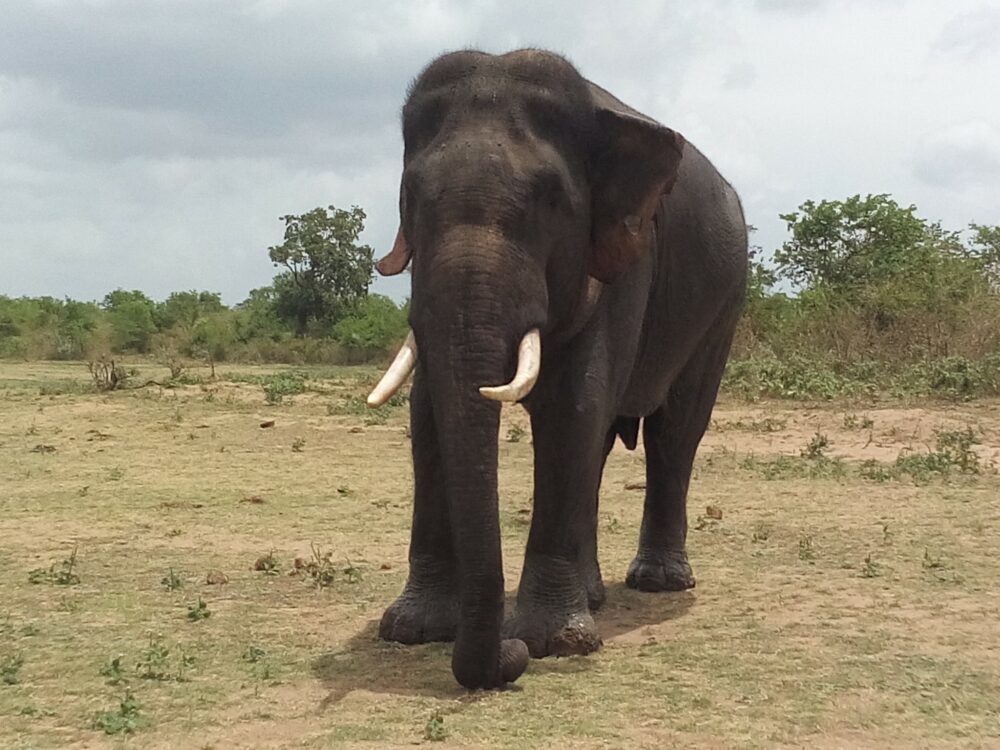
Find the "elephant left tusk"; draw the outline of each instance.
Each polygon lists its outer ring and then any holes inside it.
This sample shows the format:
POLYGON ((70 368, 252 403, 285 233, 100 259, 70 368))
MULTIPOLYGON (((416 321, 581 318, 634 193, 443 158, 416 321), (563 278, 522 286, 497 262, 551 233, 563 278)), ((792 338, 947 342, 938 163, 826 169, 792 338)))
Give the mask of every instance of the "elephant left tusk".
POLYGON ((411 330, 392 363, 368 397, 366 402, 368 407, 375 408, 384 404, 397 392, 416 365, 417 355, 417 347, 414 335, 411 330))
POLYGON ((518 354, 518 363, 515 375, 508 384, 499 386, 484 386, 479 389, 481 395, 489 399, 498 401, 515 402, 520 401, 528 395, 536 383, 540 371, 541 351, 540 331, 536 328, 525 334, 520 343, 518 354))

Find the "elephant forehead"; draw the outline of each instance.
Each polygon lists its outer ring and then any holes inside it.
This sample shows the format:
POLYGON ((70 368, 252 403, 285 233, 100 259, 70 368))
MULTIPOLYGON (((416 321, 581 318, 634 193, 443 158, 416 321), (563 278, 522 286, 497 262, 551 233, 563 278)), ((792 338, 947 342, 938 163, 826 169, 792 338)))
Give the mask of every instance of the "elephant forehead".
POLYGON ((500 133, 467 129, 453 133, 452 137, 440 139, 406 169, 408 182, 416 191, 428 197, 439 198, 456 191, 492 191, 498 188, 516 189, 523 184, 530 183, 534 174, 540 170, 547 159, 542 149, 517 142, 500 133))

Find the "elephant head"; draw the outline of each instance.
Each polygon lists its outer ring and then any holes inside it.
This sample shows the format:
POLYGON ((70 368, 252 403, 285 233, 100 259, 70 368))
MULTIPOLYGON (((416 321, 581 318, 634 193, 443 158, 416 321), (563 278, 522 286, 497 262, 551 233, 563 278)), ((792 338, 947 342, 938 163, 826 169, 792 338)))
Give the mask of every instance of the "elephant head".
POLYGON ((523 643, 500 641, 504 589, 497 504, 497 442, 501 402, 526 399, 540 373, 542 343, 566 339, 585 324, 604 284, 613 284, 650 246, 656 205, 675 180, 684 142, 681 136, 633 110, 585 79, 564 59, 544 51, 524 50, 499 56, 467 51, 442 56, 425 69, 413 84, 403 111, 404 163, 399 202, 401 223, 392 251, 377 264, 381 274, 398 273, 412 263, 411 332, 394 363, 368 399, 373 407, 388 399, 419 361, 432 402, 458 570, 460 618, 453 658, 453 674, 466 687, 494 687, 516 678, 524 667, 523 643))

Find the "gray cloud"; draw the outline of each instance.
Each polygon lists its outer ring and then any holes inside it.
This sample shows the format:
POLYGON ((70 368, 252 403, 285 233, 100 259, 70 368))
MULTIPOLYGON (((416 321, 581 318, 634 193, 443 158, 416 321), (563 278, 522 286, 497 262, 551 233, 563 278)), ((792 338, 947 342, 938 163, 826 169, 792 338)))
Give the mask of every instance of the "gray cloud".
MULTIPOLYGON (((232 303, 272 277, 265 247, 281 240, 279 215, 329 204, 365 206, 369 218, 364 240, 377 248, 387 248, 395 231, 397 182, 401 156, 398 116, 408 82, 441 51, 469 46, 494 51, 536 45, 565 53, 589 77, 678 130, 702 148, 737 186, 763 246, 779 245, 785 229, 776 216, 806 199, 886 190, 955 226, 1000 222, 997 205, 987 188, 993 136, 948 130, 956 123, 1000 123, 1000 106, 984 95, 995 83, 986 36, 976 34, 994 18, 974 0, 955 0, 945 11, 933 0, 834 0, 678 3, 638 0, 625 10, 597 0, 473 0, 417 0, 374 3, 355 0, 243 0, 231 2, 133 2, 129 0, 9 0, 0 25, 0 294, 50 294, 97 298, 116 286, 143 288, 155 296, 192 287, 218 290, 232 303)), ((377 289, 404 296, 408 279, 379 280, 377 289)))
POLYGON ((977 120, 957 125, 932 135, 925 140, 915 160, 915 172, 920 179, 934 186, 950 187, 972 183, 983 183, 1000 184, 1000 127, 981 120, 977 120))
POLYGON ((764 11, 782 13, 807 13, 813 11, 818 10, 827 5, 828 0, 754 0, 754 5, 764 11))
POLYGON ((724 81, 725 88, 736 89, 751 87, 757 77, 757 72, 755 67, 749 62, 742 62, 731 65, 725 75, 724 81))
POLYGON ((983 6, 973 11, 959 14, 947 22, 934 43, 934 50, 943 53, 961 55, 974 58, 982 54, 1000 51, 1000 7, 992 6, 983 6))

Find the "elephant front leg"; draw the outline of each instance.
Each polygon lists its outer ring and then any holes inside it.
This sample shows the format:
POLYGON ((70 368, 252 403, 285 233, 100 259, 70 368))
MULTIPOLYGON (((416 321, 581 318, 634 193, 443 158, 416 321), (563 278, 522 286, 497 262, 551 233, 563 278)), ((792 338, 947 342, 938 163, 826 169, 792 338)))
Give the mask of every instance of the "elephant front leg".
POLYGON ((588 605, 591 612, 597 611, 606 601, 606 592, 598 558, 597 531, 597 520, 599 505, 600 486, 606 461, 614 445, 617 434, 614 428, 608 430, 604 442, 601 461, 597 481, 598 485, 594 493, 593 501, 589 516, 593 522, 586 527, 580 554, 578 559, 579 573, 587 592, 588 605))
POLYGON ((535 485, 534 510, 515 611, 505 625, 506 636, 523 640, 534 658, 550 655, 587 654, 599 648, 602 643, 590 611, 603 603, 604 590, 597 561, 596 532, 597 496, 603 462, 606 430, 577 416, 574 420, 574 410, 568 405, 561 414, 536 413, 531 416, 535 451, 535 485))
POLYGON ((455 640, 458 620, 458 586, 456 557, 454 553, 443 480, 441 458, 430 400, 421 370, 418 366, 411 391, 411 429, 414 471, 414 506, 409 557, 409 575, 403 592, 384 613, 379 628, 379 638, 408 644, 455 640))

